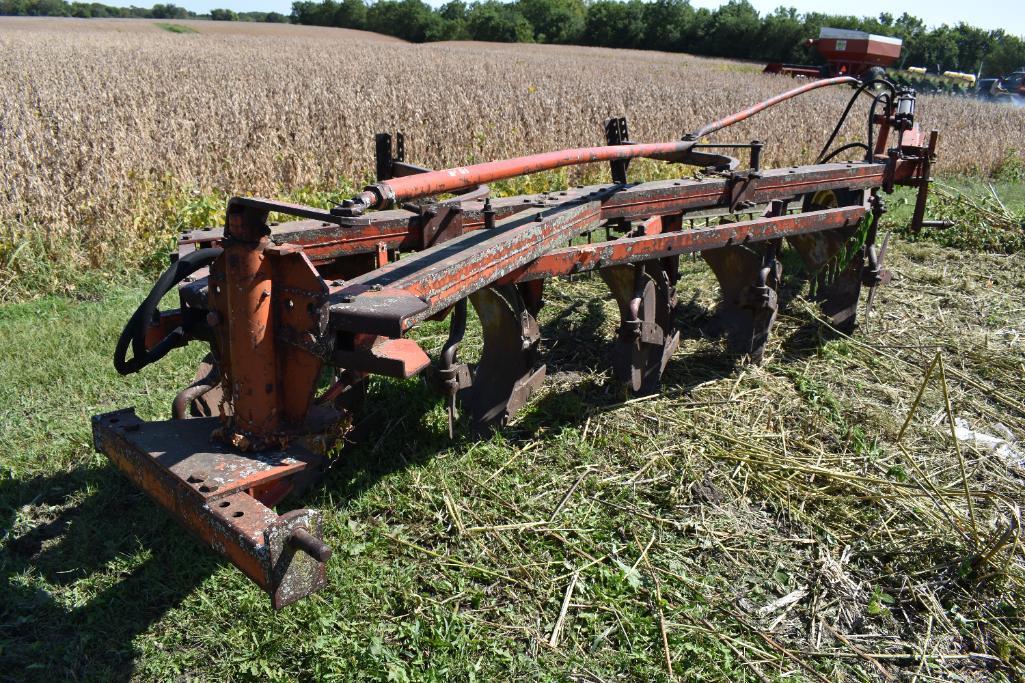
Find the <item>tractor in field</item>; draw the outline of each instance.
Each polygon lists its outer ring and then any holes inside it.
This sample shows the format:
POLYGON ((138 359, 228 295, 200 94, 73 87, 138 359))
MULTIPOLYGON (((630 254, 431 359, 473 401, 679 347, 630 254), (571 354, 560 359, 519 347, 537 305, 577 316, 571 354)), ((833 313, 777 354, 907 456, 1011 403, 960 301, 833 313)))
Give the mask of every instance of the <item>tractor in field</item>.
POLYGON ((976 87, 976 93, 979 98, 986 100, 998 102, 1006 102, 1020 106, 1025 106, 1025 65, 1014 72, 1003 77, 980 79, 976 87))

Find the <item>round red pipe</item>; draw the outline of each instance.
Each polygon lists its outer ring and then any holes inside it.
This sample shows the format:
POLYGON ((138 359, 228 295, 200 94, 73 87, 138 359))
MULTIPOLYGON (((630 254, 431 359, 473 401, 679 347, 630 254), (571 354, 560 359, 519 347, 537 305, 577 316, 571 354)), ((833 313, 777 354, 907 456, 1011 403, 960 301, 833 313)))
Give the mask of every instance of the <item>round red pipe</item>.
POLYGON ((846 83, 855 84, 861 82, 852 77, 835 77, 811 82, 783 93, 730 116, 706 125, 683 141, 577 148, 544 153, 394 178, 369 186, 352 203, 367 208, 379 208, 418 198, 463 190, 482 184, 573 165, 638 158, 661 158, 682 155, 691 149, 701 137, 744 120, 772 106, 814 89, 846 83))
POLYGON ((837 77, 813 81, 785 92, 724 118, 706 125, 693 134, 694 139, 700 138, 746 119, 764 110, 782 102, 815 89, 842 84, 861 84, 858 79, 848 76, 837 77))

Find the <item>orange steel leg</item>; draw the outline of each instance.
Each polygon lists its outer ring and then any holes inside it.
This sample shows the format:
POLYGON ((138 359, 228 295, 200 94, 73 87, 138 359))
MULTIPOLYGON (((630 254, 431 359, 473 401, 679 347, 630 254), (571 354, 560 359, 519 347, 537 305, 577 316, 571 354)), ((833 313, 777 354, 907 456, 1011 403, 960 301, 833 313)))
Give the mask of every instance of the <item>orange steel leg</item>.
POLYGON ((263 253, 269 243, 266 213, 242 207, 230 207, 228 217, 228 236, 224 243, 225 250, 228 339, 229 346, 231 391, 235 414, 231 440, 237 447, 258 449, 273 444, 273 437, 279 426, 280 418, 277 364, 272 324, 272 279, 270 269, 271 262, 263 253))

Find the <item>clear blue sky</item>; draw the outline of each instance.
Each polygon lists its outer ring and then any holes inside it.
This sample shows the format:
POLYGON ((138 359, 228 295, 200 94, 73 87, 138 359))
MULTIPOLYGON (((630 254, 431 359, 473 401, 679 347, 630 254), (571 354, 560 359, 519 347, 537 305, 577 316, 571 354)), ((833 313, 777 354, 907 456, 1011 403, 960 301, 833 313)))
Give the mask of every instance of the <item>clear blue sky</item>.
MULTIPOLYGON (((952 25, 962 21, 987 29, 1001 29, 1019 35, 1025 35, 1025 2, 1021 0, 984 0, 980 2, 965 0, 862 0, 856 2, 843 2, 834 0, 750 0, 763 15, 781 5, 794 7, 802 12, 817 11, 838 14, 854 14, 860 16, 875 16, 884 11, 898 16, 905 11, 922 19, 930 26, 946 23, 952 25)), ((292 0, 160 0, 168 1, 196 12, 205 13, 211 9, 220 7, 243 11, 247 10, 274 11, 289 14, 292 0)), ((694 6, 713 8, 721 4, 725 0, 691 0, 694 6)), ((113 0, 112 4, 126 6, 131 4, 150 6, 151 0, 113 0)), ((443 4, 445 0, 425 0, 435 6, 443 4)))

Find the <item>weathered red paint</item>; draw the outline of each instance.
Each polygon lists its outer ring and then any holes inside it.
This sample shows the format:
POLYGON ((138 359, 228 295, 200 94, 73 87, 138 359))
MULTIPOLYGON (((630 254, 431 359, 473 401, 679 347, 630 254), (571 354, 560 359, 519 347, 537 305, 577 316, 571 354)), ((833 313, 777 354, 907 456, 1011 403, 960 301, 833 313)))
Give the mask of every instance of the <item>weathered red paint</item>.
POLYGON ((520 271, 508 277, 508 281, 522 282, 545 278, 563 276, 624 263, 629 263, 735 245, 760 242, 781 237, 841 228, 857 224, 865 217, 865 207, 845 207, 816 212, 790 215, 732 223, 712 227, 628 237, 602 243, 575 246, 554 250, 537 259, 520 271))

